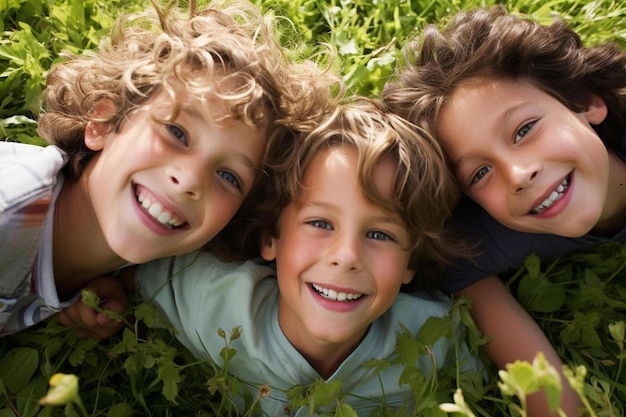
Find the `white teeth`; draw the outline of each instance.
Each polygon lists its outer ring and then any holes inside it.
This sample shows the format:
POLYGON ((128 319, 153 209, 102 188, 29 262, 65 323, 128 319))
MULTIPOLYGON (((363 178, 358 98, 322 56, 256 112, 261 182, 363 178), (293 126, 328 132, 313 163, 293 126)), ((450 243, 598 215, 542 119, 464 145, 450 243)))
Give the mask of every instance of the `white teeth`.
POLYGON ((312 287, 321 295, 325 298, 330 300, 337 301, 351 301, 360 298, 364 294, 357 294, 341 292, 338 293, 337 291, 319 286, 318 284, 312 284, 312 287))
POLYGON ((549 197, 545 200, 538 206, 531 210, 531 213, 538 214, 542 213, 545 209, 550 208, 552 204, 560 199, 565 191, 567 190, 569 181, 569 176, 564 179, 562 183, 558 185, 556 189, 551 193, 549 197))
POLYGON ((171 217, 171 214, 168 212, 162 212, 158 215, 157 219, 160 223, 165 224, 166 224, 170 221, 171 217))
POLYGON ((153 217, 158 218, 162 211, 162 205, 158 203, 155 203, 147 208, 149 213, 153 216, 153 217))
POLYGON ((148 214, 154 218, 159 222, 164 225, 168 226, 170 228, 177 227, 185 223, 183 221, 176 218, 169 212, 164 210, 162 205, 157 202, 153 203, 150 198, 146 196, 141 192, 137 197, 137 199, 141 204, 148 214))
POLYGON ((548 207, 556 200, 559 195, 560 194, 556 191, 553 191, 549 197, 542 203, 543 206, 548 207))

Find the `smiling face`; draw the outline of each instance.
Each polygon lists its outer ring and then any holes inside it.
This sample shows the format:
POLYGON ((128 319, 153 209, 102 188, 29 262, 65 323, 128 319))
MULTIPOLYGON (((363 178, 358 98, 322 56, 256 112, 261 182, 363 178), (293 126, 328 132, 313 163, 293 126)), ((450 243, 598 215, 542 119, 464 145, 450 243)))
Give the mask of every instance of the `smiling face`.
MULTIPOLYGON (((312 161, 303 180, 303 193, 297 204, 291 203, 282 211, 279 223, 279 237, 267 239, 262 248, 262 255, 266 260, 276 259, 278 283, 280 289, 278 316, 281 328, 292 344, 301 351, 312 346, 333 346, 342 351, 353 349, 364 336, 371 322, 388 310, 396 298, 401 284, 410 282, 414 272, 407 269, 409 258, 409 237, 403 222, 398 214, 385 211, 364 199, 356 175, 356 151, 352 148, 335 146, 317 155, 312 161)), ((391 196, 396 164, 385 158, 375 173, 377 187, 387 196, 391 196)))
POLYGON ((243 123, 232 121, 215 124, 216 112, 208 110, 197 101, 187 99, 175 120, 166 121, 172 109, 163 95, 158 95, 145 107, 131 115, 123 124, 120 132, 98 133, 98 129, 87 127, 84 141, 93 150, 99 151, 89 163, 80 179, 83 188, 87 190, 95 215, 106 240, 112 251, 128 262, 142 263, 156 258, 184 253, 199 248, 219 232, 233 216, 250 190, 260 166, 265 143, 265 130, 251 127, 243 123))
POLYGON ((606 219, 607 192, 609 181, 609 156, 606 147, 590 125, 602 123, 607 111, 604 102, 595 96, 585 112, 575 114, 560 102, 528 81, 503 79, 499 80, 474 80, 459 87, 442 109, 438 121, 438 134, 444 147, 455 167, 456 174, 465 193, 483 207, 495 218, 509 228, 525 232, 553 234, 569 237, 582 236, 606 219))

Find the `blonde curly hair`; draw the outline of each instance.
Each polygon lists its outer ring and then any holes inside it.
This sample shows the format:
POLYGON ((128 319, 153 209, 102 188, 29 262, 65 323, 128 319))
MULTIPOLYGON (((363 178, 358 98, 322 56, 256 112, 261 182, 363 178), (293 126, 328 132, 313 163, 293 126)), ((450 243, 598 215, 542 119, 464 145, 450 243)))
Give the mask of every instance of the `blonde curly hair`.
POLYGON ((110 36, 102 40, 98 50, 86 52, 79 56, 66 54, 66 60, 53 66, 47 75, 43 109, 38 121, 38 132, 47 141, 62 148, 71 158, 65 174, 77 178, 93 154, 84 144, 84 129, 90 121, 102 122, 118 133, 126 119, 158 94, 165 93, 173 104, 171 118, 177 114, 182 92, 208 106, 217 99, 223 103, 227 111, 221 119, 233 119, 255 127, 267 128, 271 141, 289 135, 293 126, 312 122, 331 103, 335 93, 344 90, 338 77, 311 62, 291 63, 276 39, 276 28, 272 19, 247 1, 213 1, 204 10, 196 10, 194 1, 188 11, 171 4, 163 11, 153 2, 153 9, 120 17, 115 24, 110 36), (114 110, 104 116, 95 109, 104 100, 113 104, 114 110))

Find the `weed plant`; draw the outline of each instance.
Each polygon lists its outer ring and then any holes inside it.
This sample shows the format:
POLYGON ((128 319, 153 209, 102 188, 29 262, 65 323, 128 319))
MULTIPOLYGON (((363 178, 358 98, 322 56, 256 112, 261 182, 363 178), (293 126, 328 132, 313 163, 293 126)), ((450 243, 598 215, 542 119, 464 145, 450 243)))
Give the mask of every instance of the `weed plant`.
MULTIPOLYGON (((54 320, 0 340, 0 416, 66 416, 234 416, 233 399, 246 382, 235 379, 211 363, 196 360, 177 341, 174 334, 152 306, 137 299, 132 311, 137 321, 128 324, 118 336, 105 341, 78 339, 73 329, 60 328, 54 320), (75 401, 59 408, 38 403, 46 393, 50 377, 57 373, 78 375, 82 408, 75 401)), ((611 244, 548 264, 530 256, 524 267, 505 277, 511 290, 545 332, 568 366, 568 374, 587 405, 587 415, 601 417, 623 416, 626 399, 625 345, 626 287, 626 245, 611 244)), ((304 41, 307 49, 296 51, 299 57, 314 57, 323 43, 332 45, 341 58, 336 64, 353 92, 377 96, 401 56, 401 46, 427 23, 444 23, 450 15, 462 9, 492 5, 494 1, 462 0, 262 0, 262 8, 286 19, 282 20, 282 40, 288 47, 294 38, 304 41)), ((6 140, 45 144, 35 133, 38 100, 47 70, 65 49, 75 53, 95 46, 119 13, 149 5, 141 0, 0 0, 0 135, 6 140)), ((467 324, 466 340, 476 351, 484 341, 471 322, 465 300, 457 300, 449 317, 431 321, 419 335, 401 334, 398 338, 396 361, 407 367, 400 382, 409 384, 416 396, 416 415, 445 416, 440 404, 449 412, 467 416, 524 416, 524 397, 541 385, 554 395, 559 394, 553 371, 538 358, 534 363, 517 362, 501 375, 487 362, 486 379, 458 370, 453 357, 443 373, 425 376, 414 366, 416 356, 426 352, 428 344, 440 337, 448 337, 456 324, 467 324)), ((612 40, 626 48, 626 6, 620 1, 555 0, 551 1, 521 0, 506 3, 509 10, 525 13, 546 24, 556 15, 570 24, 589 45, 612 40)), ((309 386, 296 386, 289 392, 294 402, 333 406, 325 415, 349 416, 355 413, 342 402, 341 386, 318 382, 309 386)), ((246 329, 220 329, 216 323, 215 336, 224 339, 223 359, 235 360, 238 334, 246 329)), ((379 415, 410 415, 408 410, 389 410, 381 403, 379 415)), ((267 395, 267 386, 256 397, 246 397, 250 415, 254 412, 258 396, 267 395)), ((372 361, 368 366, 387 366, 372 361)))

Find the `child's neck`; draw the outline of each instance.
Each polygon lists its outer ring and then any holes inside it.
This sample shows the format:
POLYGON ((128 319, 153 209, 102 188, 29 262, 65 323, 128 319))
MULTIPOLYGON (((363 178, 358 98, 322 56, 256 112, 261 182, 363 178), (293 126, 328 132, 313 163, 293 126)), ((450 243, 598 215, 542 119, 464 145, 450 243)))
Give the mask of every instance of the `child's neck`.
POLYGON ((306 346, 296 346, 296 348, 323 379, 325 380, 332 376, 339 367, 355 348, 355 347, 346 348, 345 346, 329 345, 322 346, 308 345, 306 346))
POLYGON ((278 319, 282 332, 289 341, 316 371, 325 380, 332 376, 339 367, 350 355, 358 346, 366 335, 367 331, 357 340, 346 340, 340 343, 334 343, 313 338, 309 333, 302 329, 302 325, 289 320, 281 319, 281 306, 279 301, 278 312, 278 319))
POLYGON ((605 204, 601 220, 592 231, 593 234, 607 236, 611 236, 620 231, 626 222, 626 163, 618 156, 614 152, 609 152, 609 182, 605 204))
POLYGON ((123 266, 126 262, 111 251, 104 238, 88 195, 82 188, 80 181, 66 181, 55 204, 53 240, 53 262, 56 285, 60 297, 66 297, 71 295, 93 278, 123 266))

